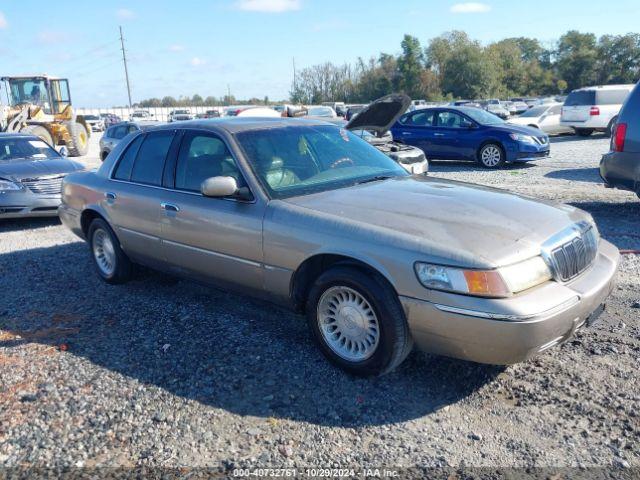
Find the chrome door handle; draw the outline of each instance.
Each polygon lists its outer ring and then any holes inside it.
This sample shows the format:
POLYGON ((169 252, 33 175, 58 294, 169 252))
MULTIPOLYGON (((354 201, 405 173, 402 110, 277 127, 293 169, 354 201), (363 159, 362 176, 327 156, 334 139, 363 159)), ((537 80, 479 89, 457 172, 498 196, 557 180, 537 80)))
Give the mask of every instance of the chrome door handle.
POLYGON ((180 210, 178 206, 174 204, 162 202, 161 204, 161 208, 168 212, 179 212, 179 210, 180 210))
POLYGON ((111 202, 115 201, 117 197, 115 193, 111 192, 106 192, 104 195, 105 199, 109 202, 111 202))
POLYGON ((434 133, 434 137, 435 136, 441 137, 446 135, 442 133, 441 133, 434 133))

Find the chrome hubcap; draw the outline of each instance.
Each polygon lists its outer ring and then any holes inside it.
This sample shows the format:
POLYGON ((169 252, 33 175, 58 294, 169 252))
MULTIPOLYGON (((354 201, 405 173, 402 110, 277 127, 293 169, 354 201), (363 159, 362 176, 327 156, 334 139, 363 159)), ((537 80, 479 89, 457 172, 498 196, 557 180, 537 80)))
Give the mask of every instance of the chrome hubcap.
POLYGON ((335 286, 326 290, 321 297, 317 309, 317 315, 320 331, 326 343, 332 351, 342 358, 354 362, 364 361, 372 356, 378 346, 380 335, 379 324, 375 312, 367 300, 358 292, 350 288, 342 286, 335 286))
POLYGON ((484 165, 492 167, 497 165, 500 161, 501 157, 501 153, 498 147, 491 145, 486 147, 482 151, 481 156, 481 160, 484 165))
POLYGON ((116 259, 115 250, 109 234, 104 229, 98 229, 93 233, 92 246, 93 254, 99 269, 106 276, 110 276, 115 272, 116 259))

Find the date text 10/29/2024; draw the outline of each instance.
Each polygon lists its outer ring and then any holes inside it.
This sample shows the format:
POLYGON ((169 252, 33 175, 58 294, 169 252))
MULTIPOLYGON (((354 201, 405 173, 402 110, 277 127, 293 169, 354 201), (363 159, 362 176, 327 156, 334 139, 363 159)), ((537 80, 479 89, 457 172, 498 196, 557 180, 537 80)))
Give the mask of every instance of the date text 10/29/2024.
POLYGON ((361 469, 339 468, 304 468, 300 469, 294 468, 257 468, 253 469, 250 468, 246 469, 234 469, 232 473, 233 477, 244 478, 279 478, 297 478, 301 477, 314 478, 394 478, 400 476, 397 470, 382 468, 365 468, 361 469))

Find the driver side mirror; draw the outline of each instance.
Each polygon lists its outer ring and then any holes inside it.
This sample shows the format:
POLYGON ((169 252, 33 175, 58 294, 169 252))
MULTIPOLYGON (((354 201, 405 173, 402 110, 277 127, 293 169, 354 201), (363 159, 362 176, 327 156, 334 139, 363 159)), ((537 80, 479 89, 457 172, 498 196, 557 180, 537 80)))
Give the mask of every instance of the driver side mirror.
POLYGON ((63 157, 68 157, 68 148, 67 150, 66 146, 61 146, 59 150, 59 154, 63 157))
POLYGON ((238 187, 237 183, 235 178, 228 176, 215 176, 204 180, 201 185, 201 192, 203 196, 217 198, 233 197, 243 200, 250 200, 253 198, 248 188, 246 187, 238 187))
POLYGON ((462 124, 462 127, 468 129, 472 129, 476 128, 476 124, 472 122, 466 122, 462 124))

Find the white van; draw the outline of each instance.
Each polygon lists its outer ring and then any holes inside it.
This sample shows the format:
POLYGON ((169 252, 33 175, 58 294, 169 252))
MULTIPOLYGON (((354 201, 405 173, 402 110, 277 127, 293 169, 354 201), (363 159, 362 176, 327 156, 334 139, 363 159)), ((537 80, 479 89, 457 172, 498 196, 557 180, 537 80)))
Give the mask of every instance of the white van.
POLYGON ((612 128, 616 120, 623 103, 635 85, 630 83, 621 85, 613 85, 586 87, 572 91, 567 97, 562 107, 561 122, 562 126, 571 127, 579 136, 589 136, 595 131, 604 131, 610 136, 612 128))

